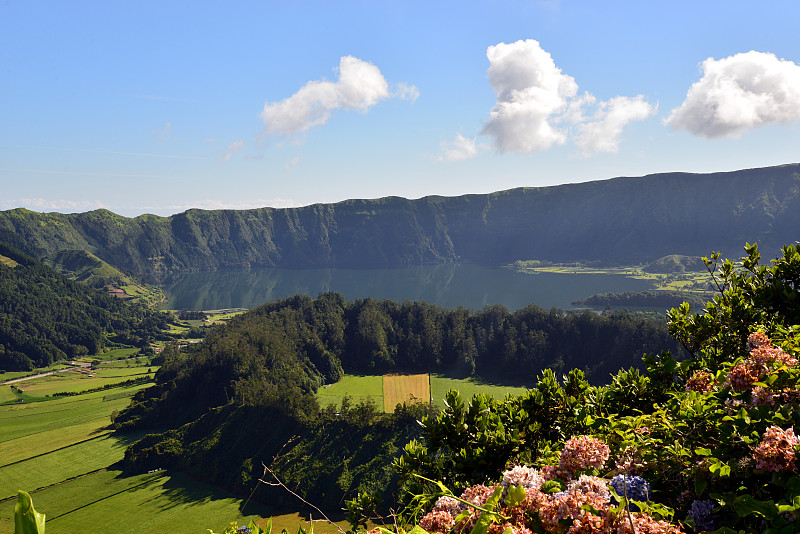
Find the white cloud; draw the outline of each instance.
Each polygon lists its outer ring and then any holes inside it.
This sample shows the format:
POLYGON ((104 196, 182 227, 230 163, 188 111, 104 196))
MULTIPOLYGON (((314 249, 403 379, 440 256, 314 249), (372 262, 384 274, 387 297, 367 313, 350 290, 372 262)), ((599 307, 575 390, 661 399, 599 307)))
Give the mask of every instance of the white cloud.
POLYGON ((682 105, 671 112, 665 123, 673 129, 682 129, 694 134, 709 138, 725 137, 738 138, 750 129, 770 123, 779 123, 800 120, 800 66, 790 61, 776 58, 775 54, 752 51, 741 53, 718 60, 709 57, 702 64, 703 77, 691 86, 682 105))
POLYGON ((380 101, 394 97, 415 100, 419 93, 415 87, 404 84, 397 85, 394 92, 390 91, 389 84, 375 65, 351 56, 345 56, 340 59, 339 77, 336 82, 326 81, 310 81, 292 96, 278 102, 266 103, 260 116, 265 124, 265 133, 283 136, 289 136, 304 132, 313 127, 325 124, 335 110, 357 110, 366 111, 380 101))
POLYGON ((618 152, 620 137, 624 128, 631 122, 644 120, 656 112, 656 107, 644 101, 643 96, 639 95, 634 98, 619 96, 598 104, 597 109, 591 119, 579 123, 576 128, 578 133, 575 137, 575 142, 578 148, 585 154, 596 152, 618 152))
POLYGON ((398 98, 402 100, 410 100, 412 103, 416 101, 420 94, 418 89, 416 86, 407 84, 402 82, 396 84, 391 96, 398 98))
POLYGON ((97 200, 84 200, 76 201, 64 199, 24 198, 13 200, 4 200, 0 201, 0 209, 7 210, 22 207, 39 212, 50 212, 54 211, 64 213, 75 213, 89 211, 106 207, 103 203, 97 200))
POLYGON ((489 82, 497 95, 497 100, 481 133, 491 136, 499 152, 514 152, 526 154, 549 149, 554 145, 565 144, 572 136, 581 152, 617 152, 623 128, 632 121, 642 120, 653 114, 655 110, 641 95, 633 98, 619 96, 600 103, 588 92, 578 96, 578 86, 573 77, 563 73, 551 56, 537 41, 530 39, 509 44, 501 43, 487 48, 489 82), (594 114, 587 118, 583 111, 585 106, 597 106, 594 114), (578 135, 572 135, 570 129, 573 125, 578 135))
POLYGON ((475 138, 466 138, 460 134, 457 134, 454 140, 450 142, 442 142, 440 145, 441 153, 437 158, 438 161, 457 161, 471 159, 477 155, 478 149, 475 138))
POLYGON ((244 141, 240 140, 232 143, 228 146, 226 152, 221 159, 224 161, 229 161, 233 155, 235 153, 240 150, 244 147, 244 141))
POLYGON ((488 71, 490 84, 497 94, 497 101, 482 132, 494 137, 496 146, 502 152, 512 151, 526 153, 549 149, 554 144, 563 144, 566 140, 565 134, 551 124, 553 116, 566 108, 568 99, 575 96, 578 88, 573 78, 564 74, 555 64, 550 54, 542 49, 537 41, 530 39, 509 44, 503 43, 488 47, 487 54, 490 64, 488 71))

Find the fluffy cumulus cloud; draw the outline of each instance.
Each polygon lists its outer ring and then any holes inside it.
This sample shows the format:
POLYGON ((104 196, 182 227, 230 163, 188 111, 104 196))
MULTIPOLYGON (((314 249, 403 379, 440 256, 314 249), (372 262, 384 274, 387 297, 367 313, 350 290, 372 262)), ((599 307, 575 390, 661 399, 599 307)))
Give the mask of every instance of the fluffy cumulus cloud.
POLYGON ((475 138, 466 138, 458 133, 454 140, 450 142, 442 142, 440 146, 441 152, 437 159, 440 161, 460 161, 474 158, 478 152, 477 142, 475 138))
POLYGON ((632 122, 644 120, 656 112, 656 108, 645 101, 642 95, 633 98, 629 97, 619 96, 598 104, 596 111, 590 120, 581 120, 576 127, 575 144, 585 154, 600 152, 618 153, 620 137, 625 126, 632 122))
POLYGON ((509 44, 500 43, 487 49, 489 83, 497 95, 497 100, 481 133, 493 138, 495 146, 501 152, 531 153, 545 150, 573 138, 582 152, 617 152, 622 129, 631 122, 645 119, 656 111, 643 97, 617 97, 605 102, 599 102, 590 93, 578 94, 578 86, 573 77, 563 73, 551 56, 537 41, 530 39, 509 44), (586 106, 596 106, 596 112, 588 115, 583 111, 586 106))
POLYGON ((341 57, 338 71, 339 75, 338 81, 310 81, 293 95, 283 100, 266 104, 260 116, 265 124, 265 133, 282 136, 289 136, 304 132, 313 127, 325 124, 335 110, 357 110, 366 111, 382 100, 394 97, 415 100, 419 94, 416 87, 399 83, 393 91, 377 66, 352 56, 341 57))
POLYGON ((684 130, 708 138, 728 137, 737 139, 749 129, 767 124, 800 120, 800 66, 788 60, 780 59, 770 53, 752 51, 717 60, 708 57, 702 64, 703 77, 692 85, 683 104, 672 111, 665 121, 671 128, 684 130))
POLYGON ((548 52, 544 51, 536 40, 526 40, 509 44, 501 43, 486 49, 490 65, 488 71, 490 84, 497 95, 497 101, 490 113, 490 118, 483 128, 483 133, 494 137, 496 146, 502 152, 510 151, 528 153, 548 149, 554 144, 563 144, 566 139, 565 134, 553 125, 553 117, 567 108, 567 101, 577 94, 578 87, 573 78, 562 73, 548 52))

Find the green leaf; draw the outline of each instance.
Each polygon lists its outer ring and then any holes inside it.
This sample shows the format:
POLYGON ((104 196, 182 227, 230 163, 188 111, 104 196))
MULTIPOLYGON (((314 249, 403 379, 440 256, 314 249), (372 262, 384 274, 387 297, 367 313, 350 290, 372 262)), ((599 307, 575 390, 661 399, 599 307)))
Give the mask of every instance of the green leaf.
POLYGON ((563 487, 561 483, 555 480, 548 480, 541 486, 540 490, 542 493, 549 494, 555 493, 563 490, 563 487))
POLYGON ((526 492, 523 486, 513 486, 509 488, 505 501, 506 506, 515 506, 520 503, 525 501, 526 497, 526 492))
POLYGON ((26 492, 20 490, 18 493, 18 499, 15 508, 15 534, 45 534, 45 514, 39 513, 35 511, 30 495, 26 492))
POLYGON ((412 528, 407 534, 429 534, 424 529, 417 525, 412 528))
POLYGON ((768 519, 775 519, 778 515, 777 507, 773 501, 759 501, 748 495, 743 495, 736 498, 732 505, 734 510, 741 518, 753 514, 759 515, 768 519))
POLYGON ((708 484, 707 480, 699 478, 695 480, 695 491, 698 496, 702 494, 705 490, 708 484))
POLYGON ((695 454, 699 455, 700 456, 711 456, 712 452, 711 449, 705 448, 697 448, 695 449, 694 450, 695 454))
MULTIPOLYGON (((482 512, 476 523, 475 527, 472 529, 471 534, 487 534, 488 531, 496 515, 495 513, 490 513, 482 512)), ((495 509, 502 495, 502 487, 498 486, 491 497, 487 501, 483 507, 484 509, 491 510, 495 509)))

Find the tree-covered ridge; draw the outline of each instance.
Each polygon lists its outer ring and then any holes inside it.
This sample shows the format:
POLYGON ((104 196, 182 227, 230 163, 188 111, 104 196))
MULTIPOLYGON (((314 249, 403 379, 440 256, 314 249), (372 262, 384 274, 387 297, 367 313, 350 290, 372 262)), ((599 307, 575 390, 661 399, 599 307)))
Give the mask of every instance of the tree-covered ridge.
POLYGON ((134 275, 152 278, 174 271, 249 266, 316 267, 391 267, 422 263, 463 262, 503 265, 522 259, 537 258, 554 262, 587 261, 621 264, 645 264, 669 254, 699 256, 714 249, 733 254, 744 241, 760 242, 763 247, 775 249, 793 240, 800 223, 800 164, 705 175, 674 173, 538 188, 523 188, 488 194, 447 198, 434 196, 413 200, 394 197, 314 205, 301 208, 209 211, 193 210, 169 217, 146 215, 130 219, 102 210, 79 214, 37 213, 22 209, 0 212, 0 241, 6 241, 39 258, 67 249, 87 250, 103 260, 134 275))
POLYGON ((0 370, 24 370, 47 366, 58 360, 64 360, 88 354, 96 354, 111 341, 144 346, 167 324, 166 316, 140 305, 129 305, 102 292, 70 280, 43 264, 7 245, 0 245, 0 254, 19 263, 15 268, 0 263, 0 370))
POLYGON ((117 429, 171 429, 132 446, 126 457, 126 468, 139 471, 176 463, 194 475, 241 492, 263 474, 262 461, 269 463, 293 434, 301 437, 282 452, 291 454, 277 466, 279 474, 308 498, 336 510, 343 499, 364 491, 381 493, 387 500, 395 498, 397 475, 389 465, 406 442, 417 435, 419 413, 380 414, 368 406, 339 406, 320 411, 313 394, 319 386, 339 380, 344 372, 383 373, 393 371, 458 371, 533 382, 544 367, 579 366, 592 372, 595 379, 602 382, 610 371, 639 362, 643 352, 659 349, 671 342, 665 326, 621 313, 605 316, 589 312, 548 311, 532 306, 513 313, 498 305, 475 312, 464 309, 448 310, 422 302, 399 302, 362 299, 347 301, 339 294, 329 293, 314 299, 301 295, 270 303, 233 318, 228 324, 211 330, 203 343, 180 352, 173 346, 167 348, 154 386, 137 394, 129 407, 114 418, 117 429))
POLYGON ((143 414, 140 405, 135 417, 161 418, 165 414, 180 414, 182 424, 192 415, 233 400, 245 404, 270 405, 289 412, 306 411, 308 399, 323 384, 337 382, 346 372, 376 374, 391 372, 453 372, 466 376, 505 377, 521 383, 533 379, 544 369, 582 368, 593 382, 602 383, 619 368, 637 364, 644 353, 665 349, 682 350, 670 336, 665 325, 620 312, 601 316, 589 311, 545 310, 532 305, 512 313, 502 306, 491 306, 476 312, 461 308, 453 311, 423 302, 358 299, 347 302, 341 294, 325 293, 315 299, 299 295, 266 304, 232 319, 228 324, 212 331, 203 343, 186 354, 165 351, 165 361, 157 377, 158 386, 140 397, 156 397, 143 414))
POLYGON ((573 301, 572 305, 578 307, 588 306, 594 308, 600 308, 657 307, 663 309, 679 307, 683 302, 687 302, 693 309, 702 309, 709 296, 709 293, 693 293, 682 291, 672 291, 660 290, 658 291, 648 291, 613 293, 596 294, 586 298, 573 301))

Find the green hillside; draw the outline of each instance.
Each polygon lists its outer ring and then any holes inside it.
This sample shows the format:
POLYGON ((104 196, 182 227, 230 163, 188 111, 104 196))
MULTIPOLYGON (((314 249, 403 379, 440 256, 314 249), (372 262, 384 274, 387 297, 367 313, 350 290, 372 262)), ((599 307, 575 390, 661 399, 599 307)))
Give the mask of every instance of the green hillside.
POLYGON ((45 265, 6 245, 0 245, 0 252, 18 264, 12 267, 0 262, 0 370, 30 370, 36 367, 44 367, 58 361, 96 353, 113 342, 146 346, 167 324, 167 317, 140 304, 127 304, 116 298, 67 278, 45 265))
POLYGON ((176 271, 249 266, 313 267, 386 267, 459 261, 501 265, 532 258, 557 262, 596 261, 608 264, 646 264, 670 254, 698 257, 713 249, 737 256, 743 242, 758 242, 767 250, 795 241, 800 223, 800 163, 775 167, 708 174, 671 173, 538 188, 522 188, 488 194, 447 197, 432 196, 414 200, 395 197, 314 205, 300 208, 208 211, 194 209, 169 217, 145 215, 130 219, 102 210, 78 214, 38 213, 23 209, 0 212, 0 238, 39 258, 67 250, 86 250, 106 262, 129 273, 152 278, 176 271))

